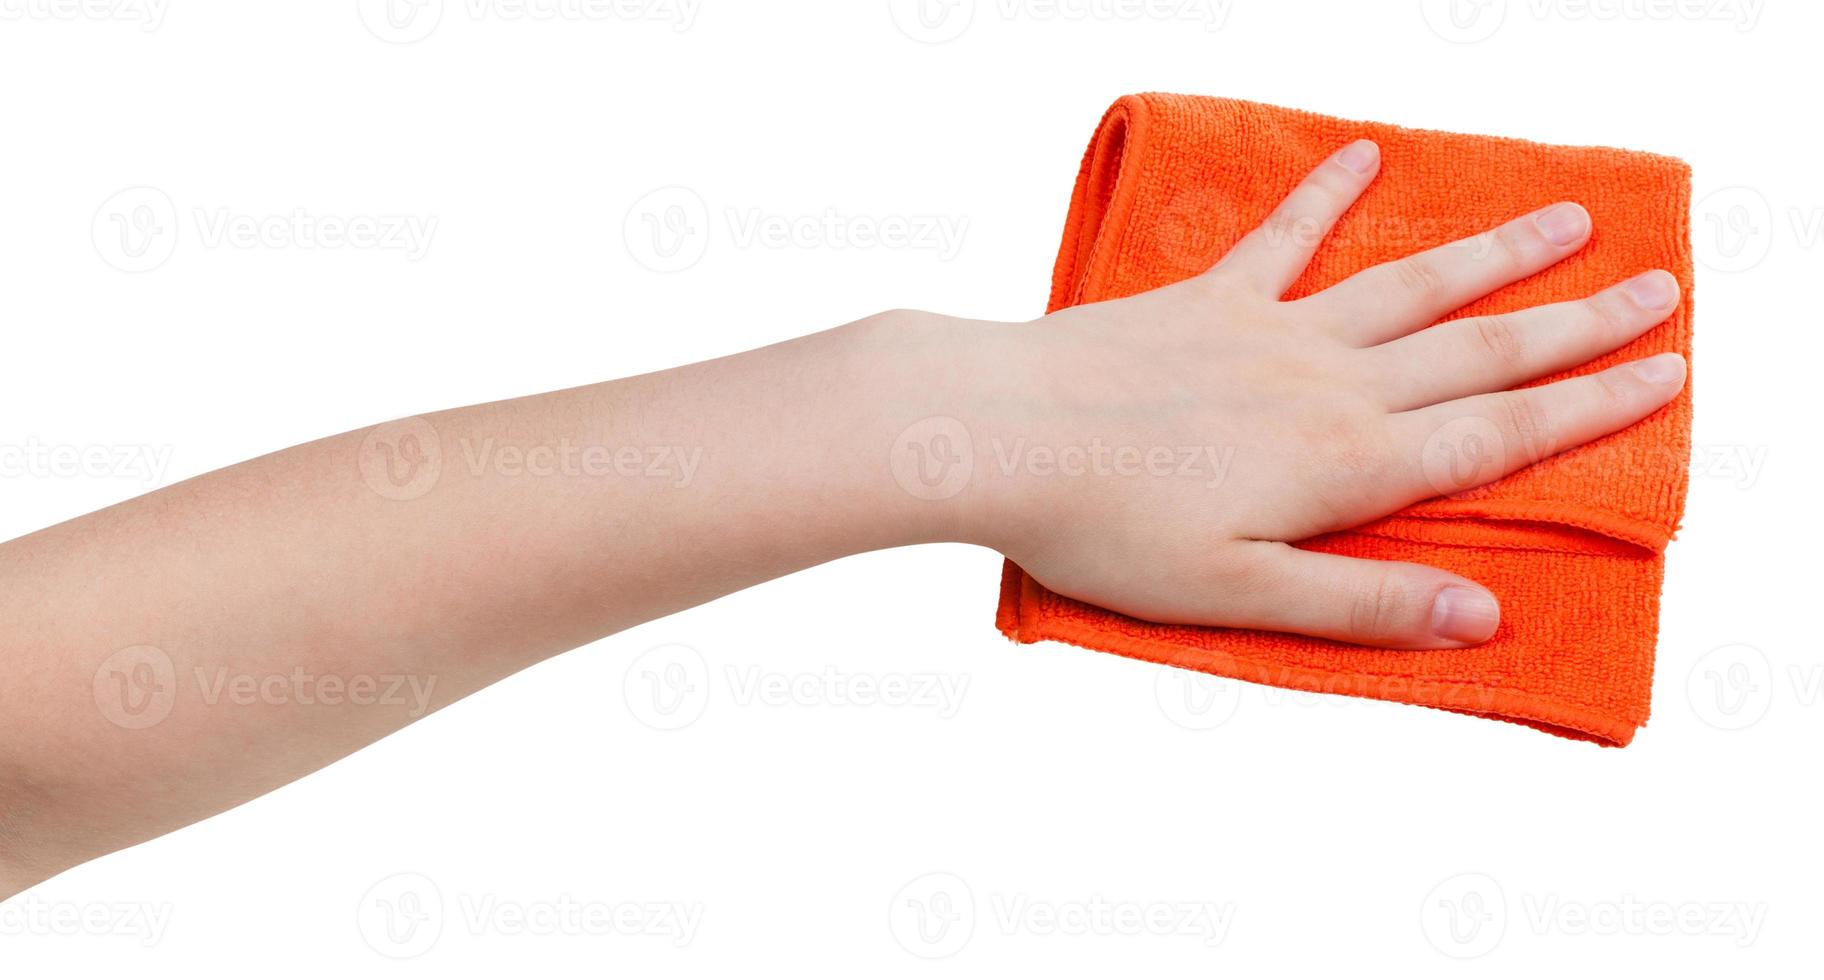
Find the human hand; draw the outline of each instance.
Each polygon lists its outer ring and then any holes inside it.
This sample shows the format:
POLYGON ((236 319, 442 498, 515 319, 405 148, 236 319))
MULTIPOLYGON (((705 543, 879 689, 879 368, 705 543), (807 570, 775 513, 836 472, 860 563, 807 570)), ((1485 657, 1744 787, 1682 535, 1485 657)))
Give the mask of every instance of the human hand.
POLYGON ((1362 524, 1426 498, 1464 490, 1629 425, 1667 404, 1682 388, 1686 367, 1678 354, 1663 354, 1594 374, 1522 390, 1511 387, 1579 365, 1632 340, 1667 317, 1680 300, 1676 279, 1651 269, 1582 300, 1434 325, 1441 316, 1575 253, 1590 237, 1590 216, 1576 203, 1557 203, 1478 236, 1369 269, 1308 298, 1281 302, 1328 230, 1376 175, 1380 154, 1362 140, 1333 155, 1291 193, 1268 220, 1201 276, 1132 297, 1069 308, 1029 323, 959 328, 963 343, 996 367, 949 396, 975 447, 975 540, 999 549, 1050 590, 1147 620, 1287 631, 1375 646, 1423 649, 1468 646, 1489 639, 1500 621, 1496 598, 1463 577, 1418 564, 1365 560, 1301 550, 1287 543, 1362 524), (1466 483, 1425 463, 1425 448, 1447 425, 1489 430, 1497 458, 1466 483))

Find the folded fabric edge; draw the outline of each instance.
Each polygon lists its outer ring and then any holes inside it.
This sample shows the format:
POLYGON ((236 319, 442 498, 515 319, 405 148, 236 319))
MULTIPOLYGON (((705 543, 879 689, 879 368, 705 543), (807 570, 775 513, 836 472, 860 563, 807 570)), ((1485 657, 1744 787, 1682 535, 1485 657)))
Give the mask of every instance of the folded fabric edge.
POLYGON ((1055 641, 1096 651, 1267 686, 1404 703, 1509 722, 1570 739, 1619 748, 1629 745, 1640 725, 1551 699, 1525 693, 1492 689, 1478 684, 1427 680, 1419 677, 1344 673, 1260 662, 1224 651, 1190 650, 1167 642, 1091 628, 1040 614, 1037 592, 1044 588, 1009 559, 1004 566, 997 627, 1009 640, 1019 644, 1055 641))
POLYGON ((1394 130, 1403 133, 1451 139, 1469 139, 1511 146, 1558 151, 1586 152, 1593 151, 1623 155, 1639 165, 1670 166, 1688 180, 1692 171, 1691 165, 1681 157, 1664 153, 1603 144, 1552 143, 1528 138, 1405 125, 1344 117, 1316 111, 1221 96, 1203 96, 1155 91, 1120 96, 1114 104, 1134 103, 1122 106, 1129 113, 1151 114, 1153 103, 1165 100, 1210 98, 1237 106, 1314 121, 1327 121, 1394 130))

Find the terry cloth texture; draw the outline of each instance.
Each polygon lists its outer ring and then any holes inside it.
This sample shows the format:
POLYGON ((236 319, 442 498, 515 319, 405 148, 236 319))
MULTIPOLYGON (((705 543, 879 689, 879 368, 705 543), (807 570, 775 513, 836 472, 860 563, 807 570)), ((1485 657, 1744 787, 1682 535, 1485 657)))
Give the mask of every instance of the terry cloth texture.
MULTIPOLYGON (((1470 492, 1425 501, 1367 526, 1298 543, 1314 551, 1431 564, 1480 582, 1499 598, 1504 615, 1492 641, 1464 651, 1389 651, 1271 632, 1163 625, 1139 621, 1052 593, 1010 562, 1006 563, 996 625, 1018 643, 1053 640, 1263 684, 1419 704, 1521 723, 1558 735, 1624 747, 1648 718, 1664 549, 1678 526, 1686 491, 1692 404, 1689 385, 1672 404, 1632 427, 1470 492)), ((1692 273, 1688 221, 1690 168, 1678 159, 1612 148, 1552 146, 1512 139, 1409 129, 1220 98, 1150 94, 1120 98, 1105 114, 1081 163, 1055 267, 1049 309, 1115 298, 1166 285, 1207 269, 1328 156, 1358 137, 1377 141, 1383 158, 1379 175, 1333 230, 1287 299, 1319 291, 1362 269, 1478 233, 1558 200, 1579 201, 1592 215, 1594 232, 1584 249, 1549 269, 1474 302, 1453 316, 1485 315, 1584 297, 1642 271, 1662 267, 1677 276, 1684 298, 1669 319, 1615 352, 1542 383, 1663 351, 1691 352, 1692 273)), ((1438 450, 1474 453, 1472 441, 1453 447, 1447 439, 1438 450)))

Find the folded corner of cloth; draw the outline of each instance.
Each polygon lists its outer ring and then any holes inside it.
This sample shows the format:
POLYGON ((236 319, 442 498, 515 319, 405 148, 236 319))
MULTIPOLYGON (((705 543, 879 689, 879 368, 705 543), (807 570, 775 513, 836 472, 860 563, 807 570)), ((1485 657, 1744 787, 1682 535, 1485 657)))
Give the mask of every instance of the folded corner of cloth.
MULTIPOLYGON (((1266 685, 1404 702, 1510 721, 1571 738, 1624 747, 1648 718, 1664 551, 1683 513, 1690 451, 1690 385, 1672 403, 1638 424, 1467 493, 1429 500, 1362 527, 1297 543, 1315 551, 1431 564, 1478 581, 1498 596, 1504 612, 1497 635, 1480 647, 1439 651, 1390 651, 1263 631, 1166 625, 1136 620, 1050 592, 1009 560, 1005 567, 996 625, 1017 643, 1052 640, 1266 685)), ((1663 268, 1677 276, 1684 298, 1669 319, 1620 349, 1549 381, 1669 349, 1691 355, 1692 270, 1689 225, 1690 167, 1675 158, 1614 148, 1545 145, 1516 139, 1413 129, 1214 97, 1148 94, 1122 97, 1108 110, 1091 141, 1076 179, 1054 272, 1049 310, 1135 294, 1202 272, 1264 218, 1307 172, 1344 144, 1363 137, 1380 144, 1382 164, 1376 180, 1335 227, 1289 296, 1308 295, 1364 268, 1472 235, 1557 200, 1576 200, 1592 214, 1594 231, 1586 247, 1548 270, 1492 293, 1454 315, 1485 315, 1578 298, 1646 269, 1663 268)))

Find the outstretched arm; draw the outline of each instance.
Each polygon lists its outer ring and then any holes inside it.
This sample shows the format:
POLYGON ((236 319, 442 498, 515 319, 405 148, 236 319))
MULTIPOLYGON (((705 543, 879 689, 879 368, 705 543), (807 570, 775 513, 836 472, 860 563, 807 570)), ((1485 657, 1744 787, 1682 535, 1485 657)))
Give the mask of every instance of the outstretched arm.
POLYGON ((1684 363, 1673 354, 1538 388, 1506 390, 1619 347, 1666 317, 1679 300, 1672 276, 1653 270, 1581 301, 1427 327, 1455 308, 1577 251, 1591 230, 1581 207, 1561 203, 1464 242, 1369 270, 1310 298, 1280 301, 1327 229, 1375 175, 1376 148, 1358 142, 1320 166, 1269 221, 1207 273, 1164 289, 1011 325, 896 311, 756 351, 640 377, 396 421, 263 456, 0 545, 0 634, 10 670, 0 689, 0 897, 101 854, 148 839, 260 795, 531 663, 643 621, 842 555, 919 542, 963 540, 1003 551, 1050 589, 1147 619, 1284 630, 1386 647, 1433 648, 1481 643, 1498 625, 1496 600, 1474 583, 1434 568, 1313 554, 1285 543, 1369 521, 1422 498, 1468 488, 1424 465, 1427 440, 1468 418, 1498 434, 1499 460, 1469 477, 1479 483, 1630 424, 1666 404, 1683 385, 1684 363))

